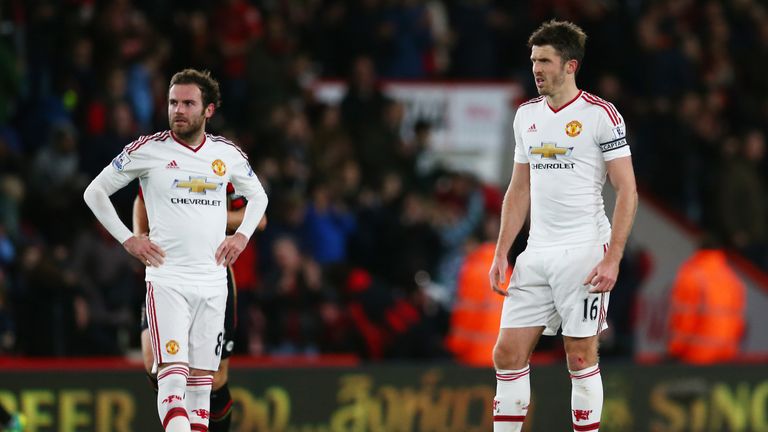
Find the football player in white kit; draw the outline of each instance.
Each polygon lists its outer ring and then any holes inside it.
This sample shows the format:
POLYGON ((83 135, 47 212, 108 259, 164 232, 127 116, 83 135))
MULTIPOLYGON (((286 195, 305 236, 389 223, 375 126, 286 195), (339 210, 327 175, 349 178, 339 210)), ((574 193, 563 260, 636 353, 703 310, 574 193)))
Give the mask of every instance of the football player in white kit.
POLYGON ((205 125, 220 103, 219 85, 208 72, 186 69, 174 75, 169 85, 168 106, 170 130, 142 137, 130 144, 93 180, 84 193, 84 199, 97 218, 128 252, 146 265, 147 294, 146 299, 148 322, 158 381, 158 412, 165 431, 204 431, 208 429, 209 399, 214 372, 219 367, 227 292, 226 267, 237 259, 262 218, 267 205, 267 196, 242 151, 227 139, 205 133, 205 125), (130 183, 135 178, 139 179, 145 201, 151 236, 136 236, 122 223, 109 199, 111 194, 130 183), (241 224, 233 235, 225 235, 227 216, 226 186, 230 181, 237 192, 248 200, 241 224))
POLYGON ((505 296, 498 339, 493 354, 497 380, 497 391, 494 403, 494 432, 521 431, 530 400, 530 356, 541 334, 554 335, 561 327, 572 385, 571 414, 574 431, 598 431, 604 397, 598 361, 598 334, 605 329, 609 292, 613 289, 626 242, 632 226, 637 206, 637 192, 624 121, 613 105, 578 88, 574 79, 584 56, 586 34, 571 22, 551 21, 539 27, 529 38, 533 75, 540 96, 520 105, 514 119, 515 150, 513 175, 505 195, 495 257, 489 273, 492 289, 505 296), (530 233, 526 250, 518 256, 508 287, 505 280, 508 252, 525 221, 530 207, 530 233), (617 195, 611 226, 605 214, 602 191, 607 176, 617 195))

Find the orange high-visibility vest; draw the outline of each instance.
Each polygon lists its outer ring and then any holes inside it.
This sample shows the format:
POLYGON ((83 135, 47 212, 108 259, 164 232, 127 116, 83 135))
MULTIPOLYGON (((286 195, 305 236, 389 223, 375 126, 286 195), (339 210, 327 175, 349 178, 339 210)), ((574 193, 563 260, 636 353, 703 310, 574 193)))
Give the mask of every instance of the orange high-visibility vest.
POLYGON ((670 309, 668 352, 673 356, 684 362, 695 364, 709 364, 732 360, 738 355, 741 340, 744 332, 745 288, 742 282, 729 266, 724 252, 717 250, 699 250, 681 266, 672 289, 670 309))
POLYGON ((475 366, 493 366, 492 353, 498 335, 500 324, 500 316, 504 297, 492 291, 489 281, 489 271, 493 261, 495 250, 495 245, 491 243, 484 243, 467 256, 459 272, 456 299, 452 312, 450 330, 446 340, 446 345, 460 363, 475 366))

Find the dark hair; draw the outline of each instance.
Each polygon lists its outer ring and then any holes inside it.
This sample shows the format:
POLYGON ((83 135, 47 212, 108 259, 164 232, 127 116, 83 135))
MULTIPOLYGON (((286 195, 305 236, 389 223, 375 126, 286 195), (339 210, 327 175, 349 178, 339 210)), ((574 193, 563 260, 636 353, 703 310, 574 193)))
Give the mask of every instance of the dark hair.
POLYGON ((171 79, 169 88, 177 84, 193 84, 200 88, 203 106, 205 107, 212 103, 217 109, 221 103, 221 95, 218 81, 213 78, 208 70, 201 71, 189 68, 176 73, 171 79))
POLYGON ((585 52, 585 47, 587 36, 585 32, 578 26, 568 21, 562 21, 552 20, 542 24, 539 28, 532 33, 528 40, 528 47, 550 45, 557 51, 564 61, 575 60, 578 62, 577 68, 580 68, 585 52))

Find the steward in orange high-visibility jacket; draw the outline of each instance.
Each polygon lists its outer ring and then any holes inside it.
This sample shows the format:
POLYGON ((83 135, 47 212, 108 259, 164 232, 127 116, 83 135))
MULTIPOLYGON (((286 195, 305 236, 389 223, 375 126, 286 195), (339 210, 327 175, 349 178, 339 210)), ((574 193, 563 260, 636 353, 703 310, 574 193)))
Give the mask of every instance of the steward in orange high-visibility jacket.
POLYGON ((493 366, 492 355, 499 331, 501 310, 504 298, 494 293, 489 286, 488 271, 493 261, 495 250, 495 243, 484 243, 467 255, 461 268, 459 274, 456 298, 452 311, 450 329, 446 342, 447 349, 452 352, 458 362, 466 365, 477 366, 493 366))
POLYGON ((745 288, 742 282, 729 265, 725 252, 715 249, 700 249, 682 265, 672 288, 670 309, 668 351, 670 356, 686 363, 697 364, 709 364, 734 360, 739 354, 740 343, 744 334, 745 288))

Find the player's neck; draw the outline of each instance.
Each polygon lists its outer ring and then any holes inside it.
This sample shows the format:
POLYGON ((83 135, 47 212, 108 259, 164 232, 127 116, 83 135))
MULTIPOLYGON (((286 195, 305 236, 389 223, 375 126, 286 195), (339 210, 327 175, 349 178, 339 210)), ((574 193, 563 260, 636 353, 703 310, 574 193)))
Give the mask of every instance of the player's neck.
POLYGON ((547 102, 552 109, 557 110, 574 100, 578 95, 580 91, 574 82, 570 84, 566 84, 558 91, 550 95, 546 96, 547 102))

